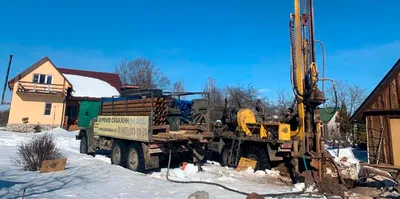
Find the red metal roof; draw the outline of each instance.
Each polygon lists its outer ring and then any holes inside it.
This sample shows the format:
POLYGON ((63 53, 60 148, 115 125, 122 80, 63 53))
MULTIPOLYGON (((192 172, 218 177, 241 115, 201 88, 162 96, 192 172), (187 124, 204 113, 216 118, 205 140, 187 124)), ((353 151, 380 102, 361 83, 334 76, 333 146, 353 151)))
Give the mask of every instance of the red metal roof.
POLYGON ((67 74, 76 75, 88 77, 95 78, 102 80, 108 83, 117 89, 119 93, 121 91, 122 85, 119 75, 115 73, 99 72, 94 71, 80 70, 63 68, 59 68, 57 67, 60 72, 64 74, 67 74))

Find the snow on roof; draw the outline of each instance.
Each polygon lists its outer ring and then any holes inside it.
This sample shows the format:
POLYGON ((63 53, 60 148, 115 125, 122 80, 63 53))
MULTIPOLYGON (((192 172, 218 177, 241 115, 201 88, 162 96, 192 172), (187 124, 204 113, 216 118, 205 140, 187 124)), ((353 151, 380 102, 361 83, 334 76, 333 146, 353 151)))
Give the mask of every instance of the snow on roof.
POLYGON ((102 80, 94 78, 76 75, 67 74, 63 74, 71 83, 74 91, 71 96, 78 97, 93 97, 97 98, 106 97, 110 97, 115 95, 119 95, 119 93, 117 89, 108 83, 102 80))

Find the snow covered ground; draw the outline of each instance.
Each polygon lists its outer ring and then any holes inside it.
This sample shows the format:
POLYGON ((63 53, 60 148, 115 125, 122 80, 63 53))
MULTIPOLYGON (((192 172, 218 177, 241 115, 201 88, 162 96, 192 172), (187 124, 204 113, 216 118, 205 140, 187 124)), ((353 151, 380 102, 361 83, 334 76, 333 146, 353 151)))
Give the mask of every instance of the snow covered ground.
MULTIPOLYGON (((110 164, 110 159, 102 155, 90 156, 79 153, 79 141, 74 139, 77 132, 67 132, 61 129, 55 129, 51 131, 57 139, 57 145, 68 159, 65 171, 42 174, 38 172, 28 172, 22 171, 12 165, 10 159, 15 156, 16 150, 19 143, 28 141, 33 136, 37 136, 43 133, 35 134, 15 133, 0 131, 0 198, 20 198, 25 188, 25 198, 141 198, 176 198, 185 199, 192 193, 203 190, 209 193, 210 198, 220 199, 225 198, 246 198, 246 196, 237 194, 215 186, 202 184, 178 184, 166 181, 166 168, 158 172, 152 172, 148 174, 143 174, 131 171, 121 167, 110 164)), ((193 165, 188 165, 185 170, 178 168, 170 170, 170 178, 177 180, 198 180, 219 183, 231 188, 250 193, 255 192, 262 194, 298 191, 294 186, 287 185, 278 179, 279 174, 274 171, 259 171, 254 173, 250 170, 238 172, 231 168, 227 168, 211 163, 204 166, 204 172, 197 173, 193 165)))

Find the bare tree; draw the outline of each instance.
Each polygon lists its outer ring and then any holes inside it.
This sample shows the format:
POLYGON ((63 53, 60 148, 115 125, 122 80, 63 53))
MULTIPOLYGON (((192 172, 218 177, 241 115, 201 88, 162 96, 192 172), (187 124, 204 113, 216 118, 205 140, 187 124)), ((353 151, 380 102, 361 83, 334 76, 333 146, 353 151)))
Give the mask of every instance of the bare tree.
POLYGON ((225 88, 225 94, 228 101, 228 105, 231 107, 234 107, 238 109, 245 108, 251 108, 255 107, 257 100, 259 97, 259 91, 252 86, 250 84, 247 88, 243 86, 237 85, 239 86, 229 86, 225 88))
POLYGON ((330 99, 327 104, 331 106, 336 106, 334 105, 340 106, 339 113, 337 118, 337 122, 340 128, 339 128, 341 139, 351 142, 354 147, 356 139, 356 136, 351 124, 350 117, 361 104, 365 100, 366 94, 366 89, 362 88, 357 85, 352 85, 344 81, 339 81, 334 83, 336 88, 337 98, 337 102, 335 102, 335 97, 333 87, 327 88, 327 94, 330 99))
POLYGON ((183 81, 179 80, 178 80, 174 82, 172 91, 175 92, 185 92, 184 84, 183 81))
POLYGON ((349 87, 349 105, 350 105, 349 109, 350 115, 354 113, 356 109, 360 106, 365 99, 366 97, 366 88, 362 88, 357 85, 354 85, 349 87))
POLYGON ((209 100, 208 104, 210 105, 209 108, 210 108, 209 112, 211 121, 213 122, 217 120, 221 120, 223 116, 223 113, 220 108, 224 106, 224 100, 223 91, 219 88, 216 86, 215 79, 209 77, 206 82, 205 87, 203 91, 209 93, 207 94, 203 94, 202 97, 209 100))
POLYGON ((209 96, 210 104, 213 106, 223 106, 224 104, 224 100, 223 91, 216 86, 215 79, 209 77, 205 85, 204 92, 208 92, 208 95, 210 96, 203 95, 203 98, 207 99, 209 96))
POLYGON ((281 115, 287 112, 287 109, 292 105, 292 101, 290 93, 286 92, 286 90, 284 89, 278 89, 277 92, 277 100, 275 104, 276 112, 277 110, 278 114, 282 114, 281 115))
MULTIPOLYGON (((364 100, 366 96, 366 89, 362 88, 357 85, 352 85, 347 82, 343 81, 338 81, 334 83, 336 88, 337 94, 337 106, 341 106, 341 103, 345 103, 346 106, 348 110, 348 115, 351 116, 364 100)), ((329 100, 327 104, 330 106, 334 106, 335 104, 335 97, 333 87, 329 87, 326 92, 328 97, 329 97, 329 100)))
POLYGON ((157 88, 161 89, 165 89, 169 86, 170 82, 166 75, 157 68, 154 62, 152 62, 148 59, 140 57, 134 60, 129 61, 125 59, 120 62, 115 68, 116 73, 118 73, 121 79, 124 84, 132 84, 138 86, 142 89, 153 89, 157 88))
MULTIPOLYGON (((180 93, 185 92, 184 85, 183 81, 179 80, 175 81, 173 85, 172 92, 176 93, 180 93)), ((185 96, 175 96, 175 98, 180 99, 185 99, 185 96)))

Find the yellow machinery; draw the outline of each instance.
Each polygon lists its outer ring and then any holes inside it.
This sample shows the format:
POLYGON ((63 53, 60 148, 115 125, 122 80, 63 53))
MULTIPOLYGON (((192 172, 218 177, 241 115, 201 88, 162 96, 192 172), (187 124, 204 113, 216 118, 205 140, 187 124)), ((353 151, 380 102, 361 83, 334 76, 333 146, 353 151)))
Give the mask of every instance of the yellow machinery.
POLYGON ((241 109, 237 115, 237 120, 239 128, 247 136, 254 136, 254 133, 259 134, 260 138, 271 138, 271 132, 275 131, 278 136, 276 138, 280 141, 293 141, 293 153, 292 151, 293 163, 298 172, 299 158, 303 160, 307 159, 321 171, 322 159, 324 159, 321 141, 321 122, 319 118, 318 106, 324 103, 326 99, 323 92, 318 89, 318 82, 330 79, 318 78, 318 71, 316 63, 314 29, 313 0, 294 0, 294 14, 290 14, 290 24, 291 62, 291 75, 292 88, 295 95, 297 115, 296 115, 298 123, 296 131, 290 131, 290 125, 277 122, 273 123, 256 123, 256 119, 254 113, 249 109, 241 109))
POLYGON ((259 138, 263 139, 266 138, 271 138, 273 133, 274 128, 277 132, 278 139, 283 141, 286 140, 290 140, 291 137, 290 126, 289 124, 283 124, 278 122, 258 123, 256 121, 256 117, 254 113, 251 109, 242 109, 238 112, 237 116, 237 120, 238 126, 240 131, 244 132, 246 136, 254 136, 254 134, 259 135, 259 138))
POLYGON ((325 146, 321 141, 321 123, 319 113, 319 106, 326 101, 323 93, 318 88, 318 83, 327 80, 324 76, 324 71, 321 79, 318 76, 318 68, 316 63, 314 29, 313 8, 313 0, 294 0, 294 14, 290 14, 290 33, 291 55, 290 77, 295 98, 293 105, 293 111, 286 122, 257 122, 254 112, 250 109, 242 109, 237 112, 232 110, 225 105, 223 121, 221 125, 214 126, 214 139, 208 143, 208 149, 221 155, 221 164, 224 165, 236 166, 240 157, 244 157, 257 161, 256 169, 271 169, 271 161, 291 161, 289 165, 292 172, 296 174, 300 174, 299 167, 301 165, 311 165, 305 168, 321 170, 323 164, 322 160, 326 159, 325 154, 321 146, 325 146))

